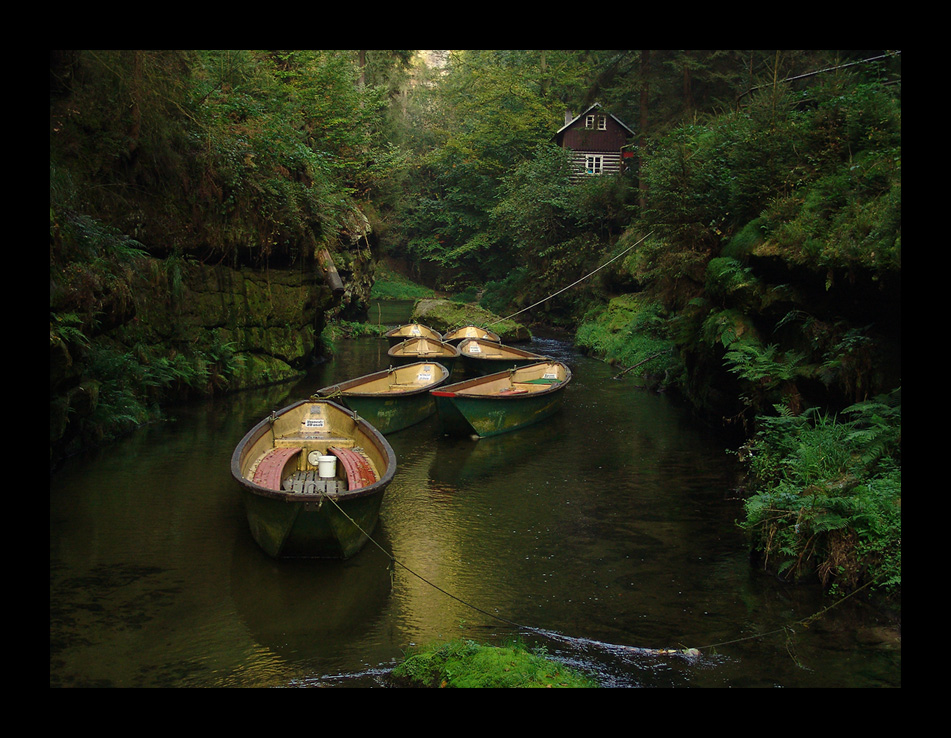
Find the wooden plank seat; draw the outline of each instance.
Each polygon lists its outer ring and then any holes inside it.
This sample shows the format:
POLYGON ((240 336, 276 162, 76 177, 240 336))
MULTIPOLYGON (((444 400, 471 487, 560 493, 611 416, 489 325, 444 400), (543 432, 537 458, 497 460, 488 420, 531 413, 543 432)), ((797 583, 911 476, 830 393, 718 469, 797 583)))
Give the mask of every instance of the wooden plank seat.
POLYGON ((376 482, 378 478, 369 461, 363 454, 356 450, 351 448, 332 447, 327 450, 341 462, 345 470, 348 483, 348 489, 356 489, 368 486, 376 482))
POLYGON ((346 482, 342 480, 321 478, 315 469, 297 472, 286 478, 283 483, 284 491, 307 495, 335 495, 346 490, 346 482))
POLYGON ((284 469, 287 463, 301 451, 301 447, 281 447, 272 449, 259 462, 254 472, 253 479, 254 483, 266 488, 274 490, 281 490, 282 480, 284 469))

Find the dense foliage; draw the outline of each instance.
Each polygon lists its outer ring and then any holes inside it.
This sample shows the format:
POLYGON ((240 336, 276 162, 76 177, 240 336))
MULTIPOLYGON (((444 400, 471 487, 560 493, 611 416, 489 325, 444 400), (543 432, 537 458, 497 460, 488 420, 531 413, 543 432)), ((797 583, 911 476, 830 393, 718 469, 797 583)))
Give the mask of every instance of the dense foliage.
POLYGON ((146 300, 174 304, 179 299, 185 265, 195 263, 263 266, 312 262, 317 248, 335 251, 341 241, 367 231, 359 203, 399 167, 399 157, 386 136, 390 83, 405 66, 406 52, 191 50, 75 50, 50 52, 50 272, 51 444, 80 413, 79 402, 94 410, 81 430, 89 442, 114 435, 159 415, 163 402, 225 390, 240 370, 231 346, 217 331, 206 331, 194 339, 163 325, 157 340, 154 327, 137 320, 146 300))
MULTIPOLYGON (((900 576, 900 430, 901 330, 901 52, 814 50, 477 50, 431 53, 429 64, 407 51, 256 50, 51 51, 50 182, 50 361, 94 373, 89 399, 121 430, 151 417, 166 399, 225 390, 238 367, 229 343, 211 330, 199 340, 151 342, 134 320, 143 294, 175 303, 184 266, 193 261, 262 267, 299 262, 356 237, 428 288, 462 294, 503 316, 534 304, 531 318, 575 328, 578 345, 682 396, 708 420, 737 427, 754 440, 747 524, 757 548, 786 574, 817 569, 825 581, 852 587, 873 579, 897 590, 900 576), (566 153, 552 142, 566 118, 597 102, 637 132, 627 168, 618 176, 572 181, 566 153), (860 464, 869 449, 853 445, 874 427, 891 438, 884 462, 860 464), (840 466, 817 472, 811 462, 833 447, 844 455, 840 466), (866 414, 889 398, 889 413, 866 414)), ((52 390, 69 379, 51 374, 51 422, 60 399, 52 390)), ((72 397, 56 418, 72 414, 81 398, 72 397)))
POLYGON ((784 413, 765 419, 755 438, 744 448, 758 493, 747 499, 744 526, 763 565, 793 579, 814 572, 831 591, 848 592, 868 585, 889 592, 901 591, 901 436, 900 391, 849 407, 838 417, 811 411, 795 416, 784 413))
POLYGON ((94 215, 148 243, 150 249, 202 254, 206 250, 259 263, 275 253, 286 259, 317 244, 331 245, 354 225, 355 197, 372 189, 387 175, 397 159, 384 139, 387 96, 380 85, 359 84, 355 52, 309 51, 135 51, 63 51, 51 60, 51 77, 58 81, 51 93, 51 171, 69 176, 72 192, 57 192, 51 203, 58 211, 71 207, 94 215))

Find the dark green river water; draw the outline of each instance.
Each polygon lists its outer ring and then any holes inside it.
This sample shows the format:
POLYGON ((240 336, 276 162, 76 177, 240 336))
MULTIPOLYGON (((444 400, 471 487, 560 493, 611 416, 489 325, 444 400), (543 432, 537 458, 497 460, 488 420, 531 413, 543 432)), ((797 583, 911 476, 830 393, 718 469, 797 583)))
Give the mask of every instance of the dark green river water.
POLYGON ((178 409, 173 421, 147 428, 95 454, 70 460, 50 481, 50 685, 71 687, 207 687, 384 686, 386 674, 413 646, 456 637, 497 644, 517 638, 595 676, 604 687, 901 687, 901 637, 868 607, 850 601, 834 607, 807 627, 795 624, 832 604, 813 587, 789 586, 751 569, 742 535, 735 523, 742 512, 727 442, 697 424, 675 401, 642 391, 601 362, 581 356, 565 341, 536 339, 528 348, 566 361, 574 372, 562 412, 544 424, 480 442, 439 436, 435 419, 388 437, 398 456, 398 472, 385 497, 373 543, 347 562, 277 562, 264 555, 250 537, 239 495, 229 472, 230 453, 248 428, 270 412, 325 385, 387 367, 385 340, 369 338, 340 342, 336 356, 299 383, 178 409), (698 648, 701 656, 657 655, 660 648, 698 648))

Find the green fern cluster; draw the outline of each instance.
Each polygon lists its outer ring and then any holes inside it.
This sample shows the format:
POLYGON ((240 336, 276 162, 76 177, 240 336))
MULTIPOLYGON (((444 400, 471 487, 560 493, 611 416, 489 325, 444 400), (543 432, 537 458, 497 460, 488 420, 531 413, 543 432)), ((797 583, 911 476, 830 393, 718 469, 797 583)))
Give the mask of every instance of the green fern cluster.
POLYGON ((760 554, 765 567, 793 580, 814 572, 830 589, 852 589, 866 584, 892 592, 901 590, 901 411, 899 389, 892 395, 849 407, 841 417, 830 417, 814 412, 795 416, 782 412, 777 417, 761 419, 761 431, 743 451, 756 493, 745 501, 746 518, 742 525, 750 535, 753 549, 760 554))
POLYGON ((209 333, 202 346, 190 346, 187 352, 177 352, 139 342, 129 350, 116 343, 99 341, 92 344, 89 354, 88 375, 94 379, 98 388, 96 408, 87 425, 87 432, 101 440, 119 437, 133 428, 162 418, 161 406, 166 400, 209 395, 216 389, 224 389, 240 368, 242 358, 237 356, 232 345, 223 341, 214 333, 209 333))

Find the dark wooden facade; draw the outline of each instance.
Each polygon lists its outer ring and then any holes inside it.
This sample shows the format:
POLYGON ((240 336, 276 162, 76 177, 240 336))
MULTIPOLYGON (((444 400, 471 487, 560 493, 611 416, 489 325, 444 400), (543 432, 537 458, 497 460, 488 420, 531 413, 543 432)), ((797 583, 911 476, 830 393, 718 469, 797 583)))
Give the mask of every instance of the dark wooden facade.
POLYGON ((633 131, 622 122, 602 109, 599 104, 594 104, 580 115, 566 121, 566 124, 555 134, 555 143, 574 152, 575 176, 595 176, 603 174, 615 174, 621 171, 623 166, 623 148, 634 135, 633 131))

